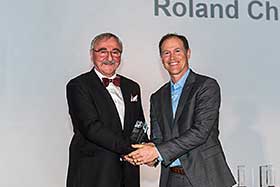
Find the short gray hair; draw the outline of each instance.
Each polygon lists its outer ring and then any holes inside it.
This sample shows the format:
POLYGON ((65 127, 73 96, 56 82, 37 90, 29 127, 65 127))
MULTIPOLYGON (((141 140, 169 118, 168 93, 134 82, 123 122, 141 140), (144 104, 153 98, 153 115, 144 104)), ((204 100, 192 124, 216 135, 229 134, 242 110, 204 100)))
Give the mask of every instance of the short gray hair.
POLYGON ((102 33, 98 35, 94 37, 95 38, 91 41, 90 48, 91 49, 93 49, 94 48, 96 43, 101 40, 105 39, 114 38, 116 39, 121 48, 121 52, 123 50, 123 46, 121 41, 119 37, 112 33, 102 33))

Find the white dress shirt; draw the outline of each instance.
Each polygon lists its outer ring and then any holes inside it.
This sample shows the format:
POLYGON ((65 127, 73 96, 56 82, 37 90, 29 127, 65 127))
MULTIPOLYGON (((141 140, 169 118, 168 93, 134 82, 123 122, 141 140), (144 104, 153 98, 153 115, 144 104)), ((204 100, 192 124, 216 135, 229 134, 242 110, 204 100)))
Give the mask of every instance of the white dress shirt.
MULTIPOLYGON (((116 86, 111 82, 110 82, 108 86, 106 88, 110 94, 114 102, 118 112, 122 127, 123 130, 124 128, 124 122, 125 106, 123 96, 120 87, 116 86)), ((94 69, 96 73, 102 82, 102 78, 106 78, 113 79, 117 76, 116 75, 115 73, 112 77, 106 77, 99 72, 95 69, 94 69)))

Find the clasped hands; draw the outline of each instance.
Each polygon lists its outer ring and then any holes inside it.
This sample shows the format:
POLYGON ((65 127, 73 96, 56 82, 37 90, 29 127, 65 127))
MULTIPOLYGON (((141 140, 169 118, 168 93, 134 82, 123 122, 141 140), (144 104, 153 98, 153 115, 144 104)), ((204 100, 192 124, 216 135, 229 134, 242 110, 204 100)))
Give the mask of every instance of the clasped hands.
POLYGON ((141 165, 145 164, 151 167, 154 166, 154 165, 157 160, 158 156, 159 156, 155 146, 153 143, 147 143, 143 144, 135 144, 131 146, 136 149, 136 150, 124 156, 124 159, 130 163, 134 165, 141 165))

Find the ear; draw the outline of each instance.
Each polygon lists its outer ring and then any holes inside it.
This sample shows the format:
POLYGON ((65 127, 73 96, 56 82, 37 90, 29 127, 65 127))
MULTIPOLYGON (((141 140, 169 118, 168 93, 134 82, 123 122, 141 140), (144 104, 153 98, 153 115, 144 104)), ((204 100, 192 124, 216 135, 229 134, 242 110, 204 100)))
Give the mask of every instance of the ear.
POLYGON ((90 59, 92 63, 93 61, 94 56, 93 58, 94 54, 92 48, 89 52, 90 54, 90 59))
POLYGON ((191 51, 190 47, 187 51, 187 59, 189 60, 191 56, 191 51))

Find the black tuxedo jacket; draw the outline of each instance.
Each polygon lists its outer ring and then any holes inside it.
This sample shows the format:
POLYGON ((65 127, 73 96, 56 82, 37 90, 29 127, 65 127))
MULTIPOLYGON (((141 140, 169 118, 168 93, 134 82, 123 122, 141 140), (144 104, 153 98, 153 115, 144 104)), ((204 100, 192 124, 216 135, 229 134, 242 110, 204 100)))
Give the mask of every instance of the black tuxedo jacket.
POLYGON ((225 159, 221 144, 218 138, 219 132, 218 128, 220 100, 220 90, 219 86, 215 80, 211 78, 197 74, 191 71, 187 79, 182 92, 175 115, 173 120, 173 116, 171 99, 170 82, 167 83, 151 96, 151 106, 150 108, 152 139, 157 146, 158 150, 163 158, 161 173, 160 186, 165 187, 168 179, 169 171, 168 167, 172 162, 178 158, 181 162, 187 176, 194 187, 229 187, 234 185, 235 181, 225 159))
POLYGON ((116 107, 109 93, 93 69, 89 72, 81 75, 71 80, 67 85, 67 99, 69 108, 69 112, 72 121, 74 133, 70 146, 70 150, 69 165, 67 179, 67 187, 139 187, 139 167, 131 165, 127 162, 120 161, 120 157, 131 152, 132 150, 129 139, 130 134, 137 120, 144 121, 143 109, 141 103, 140 88, 137 83, 120 75, 121 79, 121 89, 125 105, 125 109, 124 130, 122 130, 121 123, 116 107))

